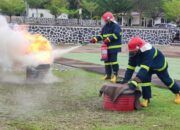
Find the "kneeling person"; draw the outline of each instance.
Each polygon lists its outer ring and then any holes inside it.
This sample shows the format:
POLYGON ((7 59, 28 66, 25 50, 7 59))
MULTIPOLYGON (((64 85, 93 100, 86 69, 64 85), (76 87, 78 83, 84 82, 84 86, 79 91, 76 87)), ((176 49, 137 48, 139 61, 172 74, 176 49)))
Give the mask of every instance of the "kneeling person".
POLYGON ((156 74, 161 81, 176 95, 175 99, 175 103, 180 104, 180 88, 178 84, 171 78, 168 72, 168 64, 162 52, 155 48, 149 43, 145 42, 144 40, 139 37, 135 37, 130 40, 128 44, 129 58, 127 70, 126 69, 125 75, 122 81, 117 81, 120 83, 127 83, 128 81, 128 84, 131 89, 136 89, 134 88, 142 86, 142 94, 144 99, 146 99, 140 104, 144 107, 147 107, 150 101, 151 95, 151 82, 152 74, 156 74), (135 78, 130 81, 129 80, 131 79, 134 72, 136 66, 140 66, 140 68, 135 78))

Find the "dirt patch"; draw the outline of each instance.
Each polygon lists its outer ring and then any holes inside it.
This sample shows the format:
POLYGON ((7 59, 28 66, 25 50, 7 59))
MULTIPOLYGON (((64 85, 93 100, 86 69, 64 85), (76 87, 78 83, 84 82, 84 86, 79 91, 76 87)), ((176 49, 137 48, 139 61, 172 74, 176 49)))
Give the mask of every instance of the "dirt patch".
MULTIPOLYGON (((103 65, 95 64, 87 62, 85 62, 77 60, 62 58, 58 59, 55 62, 55 63, 64 65, 73 67, 78 68, 80 68, 84 70, 97 73, 102 74, 106 73, 105 72, 104 67, 103 65)), ((159 79, 155 74, 152 79, 152 83, 160 87, 167 88, 159 79)), ((125 71, 124 69, 120 69, 119 72, 119 78, 122 78, 124 75, 125 71)), ((180 80, 176 80, 179 85, 180 85, 180 80)))

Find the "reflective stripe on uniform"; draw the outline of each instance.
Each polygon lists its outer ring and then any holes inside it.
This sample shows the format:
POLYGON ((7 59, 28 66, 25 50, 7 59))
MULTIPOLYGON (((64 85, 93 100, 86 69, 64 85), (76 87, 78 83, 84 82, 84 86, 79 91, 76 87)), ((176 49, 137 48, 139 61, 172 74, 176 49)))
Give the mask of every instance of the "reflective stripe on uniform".
POLYGON ((107 62, 109 63, 105 63, 105 65, 115 65, 119 63, 117 62, 107 62))
POLYGON ((113 46, 109 46, 108 49, 112 49, 121 48, 121 45, 117 45, 113 46))
POLYGON ((118 62, 111 62, 112 65, 118 64, 118 62))
POLYGON ((163 71, 167 66, 167 62, 165 58, 165 62, 163 66, 164 67, 162 67, 159 69, 154 69, 158 71, 163 71))
POLYGON ((150 67, 149 69, 149 66, 145 65, 140 65, 140 67, 145 69, 145 70, 149 71, 150 67))
POLYGON ((134 86, 139 87, 137 82, 135 81, 130 81, 130 84, 131 82, 134 86))
POLYGON ((113 34, 103 34, 103 37, 106 38, 106 37, 113 36, 114 39, 118 39, 119 38, 115 35, 117 34, 111 33, 113 34))
POLYGON ((148 82, 144 83, 139 83, 138 86, 143 87, 147 87, 152 85, 152 83, 151 82, 148 82))
POLYGON ((159 50, 155 49, 155 53, 154 54, 153 59, 156 58, 157 54, 158 56, 158 51, 159 50))
POLYGON ((129 64, 127 68, 129 68, 127 69, 135 70, 135 67, 130 65, 129 64))
POLYGON ((107 62, 107 63, 104 64, 106 65, 111 65, 111 62, 107 62))
POLYGON ((172 82, 169 86, 169 88, 173 88, 171 87, 173 86, 175 82, 172 78, 172 82))

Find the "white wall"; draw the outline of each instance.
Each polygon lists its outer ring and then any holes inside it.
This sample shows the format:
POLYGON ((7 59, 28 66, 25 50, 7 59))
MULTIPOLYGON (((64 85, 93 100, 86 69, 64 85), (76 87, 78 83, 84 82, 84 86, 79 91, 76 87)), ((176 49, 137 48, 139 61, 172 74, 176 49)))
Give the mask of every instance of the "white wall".
MULTIPOLYGON (((54 15, 51 14, 49 10, 45 9, 36 9, 38 10, 29 8, 28 13, 28 17, 33 17, 37 18, 35 17, 42 18, 54 18, 54 15)), ((59 16, 58 15, 58 19, 68 19, 68 15, 63 13, 59 16)))
POLYGON ((63 13, 59 16, 58 15, 58 19, 68 19, 68 15, 63 13))
POLYGON ((43 14, 42 18, 54 18, 54 17, 50 12, 49 10, 43 9, 36 9, 38 10, 34 9, 30 9, 29 7, 28 13, 28 17, 36 17, 40 18, 42 13, 42 16, 43 14))
POLYGON ((140 16, 131 16, 133 17, 131 23, 131 25, 139 25, 140 23, 140 16))
POLYGON ((154 24, 158 24, 161 23, 161 17, 159 17, 154 20, 154 24))

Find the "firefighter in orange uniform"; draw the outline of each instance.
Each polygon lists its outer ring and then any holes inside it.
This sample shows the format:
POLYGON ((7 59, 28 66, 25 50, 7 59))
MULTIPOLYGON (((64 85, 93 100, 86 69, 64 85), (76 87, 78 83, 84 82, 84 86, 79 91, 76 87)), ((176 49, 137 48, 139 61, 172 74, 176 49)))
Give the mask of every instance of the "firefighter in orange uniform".
POLYGON ((91 43, 95 43, 99 41, 103 41, 103 44, 101 49, 103 54, 104 50, 106 47, 107 46, 107 56, 105 59, 103 55, 101 60, 103 60, 105 64, 105 71, 106 75, 103 77, 103 81, 104 80, 110 79, 112 83, 113 82, 115 83, 117 80, 118 73, 119 69, 119 65, 117 61, 118 52, 121 52, 121 36, 122 32, 120 27, 115 20, 113 15, 111 12, 107 12, 103 14, 102 19, 105 23, 105 24, 102 29, 100 35, 96 36, 93 37, 90 41, 91 43))
POLYGON ((156 74, 161 81, 168 87, 171 92, 175 94, 175 102, 176 104, 180 104, 180 86, 176 83, 174 79, 171 78, 168 72, 168 64, 162 52, 155 48, 149 43, 146 42, 139 37, 135 37, 130 40, 128 44, 129 56, 129 60, 127 69, 124 76, 123 80, 116 82, 123 84, 128 82, 128 84, 131 89, 135 89, 138 87, 142 87, 142 93, 144 100, 141 104, 143 107, 147 107, 149 104, 151 96, 151 78, 153 74, 156 74), (136 66, 140 66, 140 68, 135 77, 131 80, 130 80, 132 76, 136 66))

